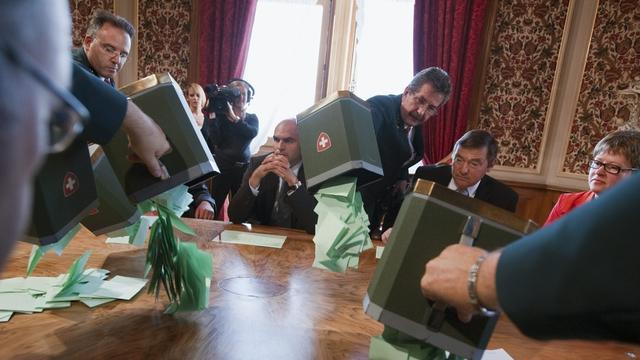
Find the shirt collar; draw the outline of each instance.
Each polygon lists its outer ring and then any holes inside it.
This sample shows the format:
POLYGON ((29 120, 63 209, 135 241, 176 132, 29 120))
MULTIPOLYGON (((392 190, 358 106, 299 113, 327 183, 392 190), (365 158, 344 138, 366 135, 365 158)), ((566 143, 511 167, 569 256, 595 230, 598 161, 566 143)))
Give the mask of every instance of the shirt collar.
MULTIPOLYGON (((478 187, 481 180, 470 186, 466 189, 469 197, 470 197, 474 198, 478 187)), ((453 191, 457 191, 457 187, 453 178, 454 177, 452 177, 447 187, 453 191)))

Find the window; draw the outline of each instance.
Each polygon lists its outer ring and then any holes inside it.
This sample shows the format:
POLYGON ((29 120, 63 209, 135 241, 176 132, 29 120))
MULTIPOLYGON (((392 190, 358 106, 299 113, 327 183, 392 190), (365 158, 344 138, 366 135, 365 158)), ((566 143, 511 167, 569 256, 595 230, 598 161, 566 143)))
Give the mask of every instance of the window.
POLYGON ((282 119, 294 117, 328 94, 341 89, 349 89, 363 99, 379 94, 401 93, 413 75, 413 0, 258 0, 247 63, 243 77, 255 86, 257 95, 252 101, 249 112, 257 114, 260 121, 260 127, 258 135, 251 144, 251 150, 254 154, 272 133, 276 124, 282 119))
POLYGON ((291 2, 262 0, 258 2, 244 78, 255 86, 256 94, 248 111, 257 114, 260 122, 259 133, 250 146, 253 154, 273 132, 276 125, 280 120, 293 117, 316 102, 316 81, 318 69, 322 24, 322 19, 324 8, 315 1, 301 1, 291 2))
POLYGON ((352 91, 358 96, 365 99, 375 95, 386 94, 400 94, 413 76, 413 16, 414 0, 366 0, 359 3, 358 16, 357 42, 354 68, 355 72, 351 87, 352 91))

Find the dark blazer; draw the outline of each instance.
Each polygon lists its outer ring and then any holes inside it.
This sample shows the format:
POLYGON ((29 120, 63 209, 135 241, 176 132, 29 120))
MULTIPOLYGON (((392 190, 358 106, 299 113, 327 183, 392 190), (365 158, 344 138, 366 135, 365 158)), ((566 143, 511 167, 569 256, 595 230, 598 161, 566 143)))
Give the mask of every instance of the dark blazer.
MULTIPOLYGON (((391 192, 394 184, 399 180, 408 180, 408 168, 420 160, 424 150, 421 125, 414 128, 414 133, 410 146, 400 111, 402 95, 380 95, 367 99, 371 109, 371 115, 384 175, 381 179, 360 189, 365 209, 369 217, 372 229, 376 227, 386 208, 396 206, 390 203, 387 195, 391 192)), ((392 216, 386 215, 386 221, 393 221, 392 216)))
MULTIPOLYGON (((509 187, 486 174, 481 180, 475 194, 475 198, 482 200, 496 206, 515 213, 518 200, 518 194, 509 187)), ((418 179, 423 179, 433 181, 444 186, 448 186, 452 178, 452 170, 450 165, 430 165, 428 166, 422 166, 417 169, 414 176, 414 183, 418 179)))
MULTIPOLYGON (((94 70, 89 61, 83 48, 81 47, 72 50, 72 55, 73 61, 80 65, 83 69, 87 71, 100 78, 100 75, 94 70)), ((113 79, 107 78, 104 82, 109 84, 113 87, 115 87, 115 83, 113 79)))
POLYGON ((126 97, 122 94, 106 84, 98 78, 85 70, 80 64, 74 61, 72 71, 72 79, 71 92, 89 111, 90 118, 82 134, 82 139, 100 144, 106 144, 114 135, 121 125, 124 119, 128 105, 126 97))
POLYGON ((640 228, 637 224, 640 212, 640 173, 622 181, 595 200, 582 205, 551 224, 505 247, 498 262, 496 276, 496 286, 499 302, 508 316, 525 335, 541 339, 560 338, 587 338, 610 339, 640 343, 640 260, 640 228))
MULTIPOLYGON (((279 183, 279 177, 272 173, 267 174, 261 181, 258 195, 254 196, 249 186, 248 180, 255 169, 260 165, 267 155, 256 157, 251 159, 249 167, 245 173, 240 188, 230 201, 228 209, 229 219, 235 223, 240 223, 248 221, 264 225, 270 225, 272 212, 275 201, 279 183)), ((298 172, 298 178, 303 185, 290 195, 285 196, 285 203, 291 207, 292 211, 292 228, 304 230, 311 234, 315 233, 315 226, 317 222, 317 214, 313 211, 318 201, 307 191, 303 165, 298 172)))

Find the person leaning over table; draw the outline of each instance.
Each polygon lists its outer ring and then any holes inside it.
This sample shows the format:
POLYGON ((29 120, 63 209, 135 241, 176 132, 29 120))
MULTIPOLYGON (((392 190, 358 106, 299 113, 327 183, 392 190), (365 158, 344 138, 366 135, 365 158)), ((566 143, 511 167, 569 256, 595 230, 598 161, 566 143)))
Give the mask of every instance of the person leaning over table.
POLYGON ((575 208, 593 199, 598 198, 601 193, 615 185, 623 179, 640 170, 640 131, 632 130, 618 130, 607 135, 597 143, 593 151, 592 158, 589 162, 589 170, 588 179, 589 191, 561 194, 547 218, 545 226, 563 216, 575 208))
POLYGON ((115 15, 105 10, 97 10, 91 19, 82 43, 82 47, 72 50, 72 56, 74 61, 78 63, 86 70, 97 76, 102 80, 112 86, 115 86, 114 77, 122 68, 126 62, 130 51, 132 39, 135 34, 135 29, 127 20, 120 16, 115 15))
POLYGON ((437 257, 428 262, 420 284, 423 294, 430 299, 443 302, 455 307, 461 320, 467 321, 482 308, 503 310, 524 335, 540 339, 610 339, 640 343, 640 248, 640 228, 637 224, 640 211, 640 174, 634 174, 595 200, 576 209, 559 220, 496 251, 488 253, 482 249, 456 244, 448 247, 437 257))
POLYGON ((386 210, 391 207, 394 201, 401 201, 408 184, 408 168, 421 160, 424 150, 422 134, 423 124, 437 112, 447 101, 451 92, 451 85, 449 75, 442 69, 435 67, 429 67, 418 72, 404 90, 402 94, 396 95, 380 95, 369 98, 367 102, 371 109, 371 115, 381 160, 384 175, 382 179, 363 188, 361 192, 365 209, 369 217, 372 233, 377 234, 380 225, 383 231, 393 224, 394 219, 385 216, 386 210))
POLYGON ((69 50, 71 43, 69 2, 62 0, 5 0, 0 3, 0 120, 0 168, 4 174, 0 178, 0 228, 3 232, 0 242, 0 268, 17 239, 23 235, 30 211, 32 195, 31 183, 47 153, 62 151, 82 129, 81 114, 87 112, 74 96, 65 89, 71 84, 73 73, 73 90, 89 111, 92 117, 80 139, 101 143, 108 141, 120 126, 127 132, 132 150, 137 155, 134 160, 144 162, 151 173, 159 177, 163 173, 158 158, 171 149, 161 129, 138 108, 111 87, 71 62, 69 50), (95 92, 103 95, 98 99, 89 95, 95 92), (29 26, 25 26, 24 19, 29 19, 29 26), (62 113, 56 109, 66 109, 62 113))
POLYGON ((276 127, 273 136, 275 151, 267 155, 252 158, 250 165, 245 174, 239 191, 231 200, 229 207, 229 219, 235 223, 241 223, 247 221, 267 225, 285 227, 304 230, 311 234, 315 233, 315 226, 317 222, 317 214, 313 211, 318 201, 307 191, 301 154, 296 119, 288 119, 280 122, 276 127))

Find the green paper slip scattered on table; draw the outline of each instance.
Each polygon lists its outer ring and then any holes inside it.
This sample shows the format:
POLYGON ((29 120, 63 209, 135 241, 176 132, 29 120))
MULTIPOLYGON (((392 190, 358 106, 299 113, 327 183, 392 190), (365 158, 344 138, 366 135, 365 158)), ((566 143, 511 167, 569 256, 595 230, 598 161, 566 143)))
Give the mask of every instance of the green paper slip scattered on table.
POLYGON ((360 252, 373 247, 368 234, 369 221, 363 207, 361 195, 356 189, 356 178, 350 177, 337 177, 323 184, 315 195, 318 202, 313 211, 318 214, 318 219, 313 240, 315 244, 315 257, 313 267, 321 268, 336 272, 345 272, 347 268, 358 268, 360 252))
POLYGON ((286 236, 268 234, 254 233, 250 233, 241 231, 229 230, 224 230, 220 236, 220 241, 224 243, 237 244, 249 245, 276 248, 282 248, 285 240, 286 236))
POLYGON ((122 276, 116 276, 106 281, 109 271, 104 269, 89 269, 82 271, 82 261, 76 261, 70 269, 71 274, 62 274, 56 277, 19 277, 0 280, 0 322, 5 322, 9 320, 14 312, 25 314, 39 313, 44 310, 71 307, 71 301, 80 301, 91 308, 119 299, 128 301, 146 285, 147 280, 122 276), (66 287, 65 292, 60 296, 60 292, 66 287))

